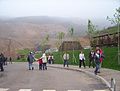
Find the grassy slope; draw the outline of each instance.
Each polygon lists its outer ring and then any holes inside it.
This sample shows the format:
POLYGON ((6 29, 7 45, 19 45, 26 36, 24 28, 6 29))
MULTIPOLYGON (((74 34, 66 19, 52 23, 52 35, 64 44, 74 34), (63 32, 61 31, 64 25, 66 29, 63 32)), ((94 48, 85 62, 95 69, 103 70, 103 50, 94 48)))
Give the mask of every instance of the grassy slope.
POLYGON ((114 33, 118 31, 117 27, 118 28, 117 26, 112 26, 114 27, 110 27, 106 29, 101 31, 101 32, 114 33))
POLYGON ((103 48, 105 54, 105 58, 103 63, 103 67, 113 69, 120 70, 120 65, 118 65, 118 54, 117 47, 111 47, 113 48, 107 47, 109 48, 103 48))
POLYGON ((99 36, 99 35, 108 33, 109 34, 118 32, 118 26, 111 26, 113 27, 108 27, 108 28, 100 31, 96 31, 94 35, 95 38, 95 36, 99 36))
MULTIPOLYGON (((107 47, 103 48, 103 49, 105 57, 104 61, 103 62, 102 67, 107 68, 118 70, 120 70, 120 65, 118 65, 118 60, 117 51, 117 47, 111 47, 113 48, 107 47)), ((73 62, 72 52, 69 52, 70 56, 70 64, 74 65, 78 65, 79 59, 78 60, 79 51, 75 51, 75 53, 74 51, 77 63, 73 62)), ((63 62, 63 60, 61 56, 60 58, 60 54, 63 55, 63 53, 61 53, 57 52, 59 53, 54 53, 55 63, 60 64, 64 63, 63 62)), ((87 66, 89 62, 88 53, 89 55, 89 50, 83 50, 86 58, 86 62, 87 66)))

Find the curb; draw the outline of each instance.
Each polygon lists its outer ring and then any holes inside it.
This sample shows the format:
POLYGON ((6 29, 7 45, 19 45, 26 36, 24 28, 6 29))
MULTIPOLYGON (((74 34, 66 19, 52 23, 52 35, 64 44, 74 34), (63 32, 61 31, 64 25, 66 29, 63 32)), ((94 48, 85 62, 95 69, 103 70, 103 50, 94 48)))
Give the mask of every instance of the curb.
POLYGON ((56 68, 68 70, 76 71, 84 73, 97 79, 100 80, 105 84, 106 84, 106 86, 110 89, 108 90, 113 91, 109 82, 102 77, 98 75, 95 75, 94 73, 87 71, 85 71, 81 69, 71 68, 59 67, 51 65, 50 65, 47 67, 56 68))

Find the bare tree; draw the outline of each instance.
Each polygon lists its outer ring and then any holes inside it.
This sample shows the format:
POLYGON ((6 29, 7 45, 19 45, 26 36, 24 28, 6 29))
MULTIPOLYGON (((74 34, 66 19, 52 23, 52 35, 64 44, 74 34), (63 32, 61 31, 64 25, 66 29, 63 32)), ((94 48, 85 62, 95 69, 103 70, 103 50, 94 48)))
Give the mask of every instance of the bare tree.
MULTIPOLYGON (((58 32, 57 37, 58 41, 56 43, 57 48, 59 49, 61 44, 62 47, 63 38, 65 37, 65 33, 63 32, 58 32)), ((60 54, 59 55, 62 60, 62 55, 59 51, 60 54)))
POLYGON ((48 41, 49 43, 50 38, 49 34, 47 34, 44 39, 43 39, 41 44, 42 48, 42 51, 45 52, 45 45, 47 45, 48 41))
POLYGON ((62 44, 64 36, 65 36, 65 33, 63 32, 59 32, 58 34, 58 38, 61 44, 62 44))
POLYGON ((111 22, 111 24, 114 24, 118 26, 118 63, 120 66, 120 6, 117 10, 116 8, 116 11, 114 15, 113 14, 113 18, 111 18, 108 16, 107 15, 107 20, 111 22))

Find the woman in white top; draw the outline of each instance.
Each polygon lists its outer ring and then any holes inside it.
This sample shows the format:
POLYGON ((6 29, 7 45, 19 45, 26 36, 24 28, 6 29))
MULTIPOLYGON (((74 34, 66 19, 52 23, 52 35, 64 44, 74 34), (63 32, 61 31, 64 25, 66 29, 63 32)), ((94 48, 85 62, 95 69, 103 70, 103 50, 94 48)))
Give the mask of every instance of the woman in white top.
POLYGON ((47 70, 47 58, 45 53, 44 52, 41 58, 43 62, 43 70, 47 70))
POLYGON ((81 67, 82 62, 85 69, 85 57, 83 52, 81 51, 79 55, 79 68, 81 68, 81 67))

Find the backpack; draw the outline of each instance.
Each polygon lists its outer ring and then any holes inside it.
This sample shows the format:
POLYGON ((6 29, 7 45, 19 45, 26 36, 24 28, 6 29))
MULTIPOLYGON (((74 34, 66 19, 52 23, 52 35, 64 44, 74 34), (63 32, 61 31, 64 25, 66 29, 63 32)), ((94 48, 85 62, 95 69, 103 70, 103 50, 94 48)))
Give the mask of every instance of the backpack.
POLYGON ((27 61, 30 62, 30 59, 28 54, 27 61))

